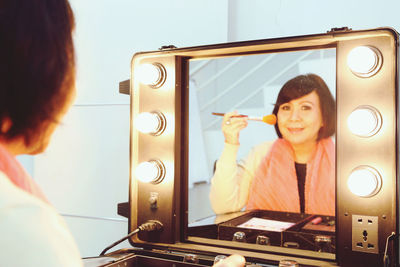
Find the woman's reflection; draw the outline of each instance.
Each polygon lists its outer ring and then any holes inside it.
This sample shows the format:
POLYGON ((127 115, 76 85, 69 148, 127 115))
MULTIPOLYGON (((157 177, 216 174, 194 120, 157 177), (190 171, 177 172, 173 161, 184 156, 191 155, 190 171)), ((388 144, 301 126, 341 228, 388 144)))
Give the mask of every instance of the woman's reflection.
POLYGON ((236 165, 236 157, 239 146, 239 132, 246 127, 248 122, 246 117, 234 117, 236 112, 226 113, 223 119, 222 128, 225 139, 225 144, 222 154, 217 163, 215 173, 212 179, 210 197, 212 208, 218 214, 241 210, 245 205, 247 210, 254 209, 272 210, 327 215, 335 215, 335 146, 331 136, 335 133, 335 101, 326 84, 320 76, 312 74, 298 76, 286 82, 280 91, 273 112, 277 118, 275 129, 279 139, 262 143, 254 147, 249 154, 243 164, 236 165))

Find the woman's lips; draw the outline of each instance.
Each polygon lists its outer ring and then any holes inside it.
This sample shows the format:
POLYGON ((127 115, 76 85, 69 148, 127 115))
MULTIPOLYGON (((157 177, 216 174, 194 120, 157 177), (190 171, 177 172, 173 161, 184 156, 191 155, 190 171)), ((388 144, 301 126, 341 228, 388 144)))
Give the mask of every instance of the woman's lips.
POLYGON ((289 132, 291 132, 293 134, 301 133, 304 129, 305 128, 295 127, 289 127, 291 128, 287 128, 289 132))

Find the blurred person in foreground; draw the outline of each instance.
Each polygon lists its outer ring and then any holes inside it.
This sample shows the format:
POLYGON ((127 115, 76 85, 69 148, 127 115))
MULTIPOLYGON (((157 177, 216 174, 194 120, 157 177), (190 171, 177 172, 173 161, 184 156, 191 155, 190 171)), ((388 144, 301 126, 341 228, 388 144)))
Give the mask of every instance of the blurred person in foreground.
MULTIPOLYGON (((35 155, 44 151, 48 145, 54 131, 73 102, 75 95, 75 56, 72 35, 74 27, 74 15, 67 0, 0 0, 0 7, 0 185, 0 229, 1 233, 0 244, 1 249, 0 256, 1 266, 83 266, 77 246, 63 219, 51 205, 42 192, 15 157, 22 154, 35 155)), ((220 262, 217 266, 244 266, 244 258, 235 254, 220 262)))
POLYGON ((34 155, 43 152, 48 145, 53 133, 74 100, 75 94, 75 58, 72 36, 74 25, 74 17, 69 3, 65 0, 0 0, 0 7, 0 184, 0 229, 1 233, 0 244, 0 266, 83 266, 79 252, 74 240, 62 218, 51 205, 42 192, 15 157, 24 154, 34 155))

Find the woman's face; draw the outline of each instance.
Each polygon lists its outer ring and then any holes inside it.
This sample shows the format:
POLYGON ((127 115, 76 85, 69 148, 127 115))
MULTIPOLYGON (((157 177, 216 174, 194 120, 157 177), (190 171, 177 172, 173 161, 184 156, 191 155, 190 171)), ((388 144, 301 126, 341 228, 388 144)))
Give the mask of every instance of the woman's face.
POLYGON ((312 143, 317 141, 319 131, 323 124, 320 106, 320 101, 316 92, 312 90, 312 92, 302 97, 290 101, 290 102, 280 105, 277 115, 278 126, 283 138, 288 141, 293 145, 300 145, 312 143))

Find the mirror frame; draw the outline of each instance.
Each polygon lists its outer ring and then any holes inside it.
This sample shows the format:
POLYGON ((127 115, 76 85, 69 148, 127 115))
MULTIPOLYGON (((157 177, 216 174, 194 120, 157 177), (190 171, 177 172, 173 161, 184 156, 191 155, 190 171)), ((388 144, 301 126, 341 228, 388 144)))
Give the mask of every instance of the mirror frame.
MULTIPOLYGON (((130 239, 132 245, 147 248, 165 248, 190 251, 237 253, 250 257, 271 259, 275 263, 288 255, 297 258, 299 263, 314 265, 329 264, 358 265, 382 262, 386 243, 392 233, 398 234, 399 211, 398 198, 399 187, 398 178, 398 77, 398 33, 389 27, 369 30, 355 31, 346 29, 332 30, 324 34, 261 40, 182 48, 169 48, 158 51, 144 52, 135 54, 131 63, 131 87, 130 188, 129 200, 130 206, 129 228, 130 232, 146 221, 154 219, 161 221, 164 225, 164 230, 159 233, 142 233, 130 239), (246 248, 228 241, 192 238, 187 236, 188 188, 187 180, 188 170, 188 60, 196 58, 211 58, 266 53, 271 53, 323 48, 336 48, 336 93, 337 97, 336 168, 336 254, 330 254, 282 248, 260 249, 258 245, 250 245, 246 248), (355 76, 347 66, 347 55, 351 49, 361 45, 368 45, 376 48, 381 52, 383 59, 382 67, 376 74, 368 78, 355 76), (378 109, 382 117, 382 126, 379 132, 370 138, 356 136, 350 132, 346 125, 347 116, 360 105, 370 105, 378 109), (382 188, 376 195, 366 198, 355 196, 347 187, 347 180, 353 169, 361 165, 372 165, 382 176, 382 188), (357 216, 366 216, 377 220, 378 252, 360 251, 355 246, 358 231, 357 216), (140 133, 133 127, 136 116, 141 112, 155 111, 162 111, 166 115, 167 125, 165 132, 159 137, 140 133), (159 184, 144 183, 137 180, 134 171, 139 163, 156 158, 162 160, 166 168, 164 180, 159 184), (139 65, 158 62, 166 68, 167 77, 164 84, 158 90, 142 84, 136 79, 139 65), (156 206, 149 203, 149 198, 152 193, 157 193, 156 206)), ((398 251, 399 243, 394 241, 395 262, 399 262, 398 251)))

